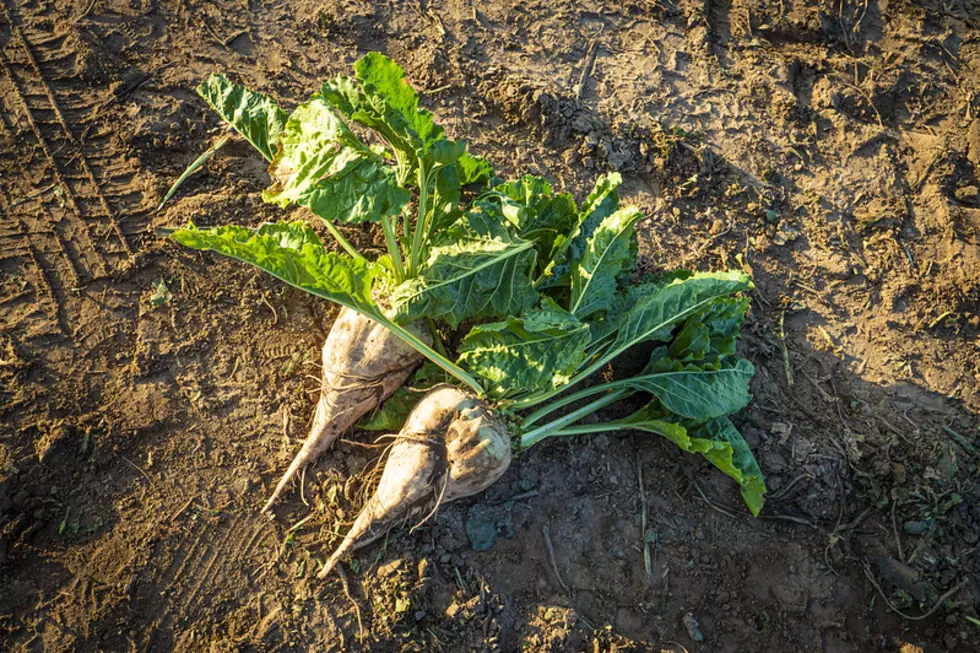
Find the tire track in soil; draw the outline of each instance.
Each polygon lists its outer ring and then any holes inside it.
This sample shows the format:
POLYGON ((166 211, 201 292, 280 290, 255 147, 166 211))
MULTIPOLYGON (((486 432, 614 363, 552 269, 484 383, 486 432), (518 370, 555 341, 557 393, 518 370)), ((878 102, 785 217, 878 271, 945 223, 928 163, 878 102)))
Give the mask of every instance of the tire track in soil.
POLYGON ((165 626, 154 631, 146 642, 148 646, 161 644, 157 639, 169 627, 171 636, 176 640, 185 627, 203 617, 213 607, 208 598, 216 594, 226 595, 235 591, 228 579, 240 579, 249 577, 242 567, 262 538, 263 526, 245 513, 238 513, 216 525, 203 520, 196 522, 194 536, 182 537, 174 555, 157 577, 154 595, 163 599, 149 599, 161 613, 158 623, 165 626))
MULTIPOLYGON (((72 333, 67 327, 79 309, 75 291, 87 283, 129 268, 136 251, 121 227, 122 221, 144 214, 142 194, 136 184, 140 174, 122 157, 110 150, 111 141, 103 136, 81 141, 71 127, 84 124, 86 116, 95 116, 102 99, 73 74, 78 55, 70 48, 67 32, 56 34, 34 30, 7 2, 1 2, 0 13, 10 36, 0 49, 0 103, 6 115, 0 125, 10 143, 21 145, 0 153, 5 178, 0 207, 11 218, 0 235, 3 253, 0 264, 15 279, 23 279, 20 288, 9 286, 0 291, 0 304, 33 302, 46 307, 43 318, 54 322, 66 337, 72 333)), ((13 318, 18 324, 3 324, 7 328, 18 326, 26 320, 13 318)))

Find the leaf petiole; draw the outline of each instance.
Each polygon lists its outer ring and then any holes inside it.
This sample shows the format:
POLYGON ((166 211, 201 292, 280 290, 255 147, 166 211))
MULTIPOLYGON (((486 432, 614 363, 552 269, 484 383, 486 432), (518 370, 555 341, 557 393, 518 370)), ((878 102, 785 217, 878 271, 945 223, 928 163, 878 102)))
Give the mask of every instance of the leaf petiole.
POLYGON ((547 424, 523 433, 520 438, 521 448, 526 449, 546 438, 558 433, 570 425, 606 406, 617 401, 630 392, 629 390, 624 388, 609 393, 547 424))
POLYGON ((323 219, 323 223, 325 224, 327 229, 340 246, 350 255, 358 261, 366 262, 365 257, 358 252, 341 233, 329 220, 323 219))
POLYGON ((384 233, 386 245, 388 252, 395 270, 395 280, 398 284, 405 279, 405 269, 392 222, 393 218, 389 216, 381 218, 381 222, 384 233))
MULTIPOLYGON (((550 403, 533 412, 524 419, 523 426, 526 428, 543 418, 561 408, 592 396, 615 388, 603 383, 575 392, 550 403)), ((523 400, 517 401, 512 404, 512 408, 517 409, 533 406, 548 400, 553 395, 549 393, 542 397, 531 396, 523 400)), ((557 389, 559 393, 568 386, 563 386, 557 389)))
POLYGON ((414 234, 412 240, 411 250, 409 253, 410 259, 408 275, 415 278, 418 272, 421 254, 423 235, 427 230, 427 219, 429 194, 428 190, 429 182, 429 175, 424 164, 420 159, 418 170, 418 184, 420 190, 418 212, 416 219, 414 234))

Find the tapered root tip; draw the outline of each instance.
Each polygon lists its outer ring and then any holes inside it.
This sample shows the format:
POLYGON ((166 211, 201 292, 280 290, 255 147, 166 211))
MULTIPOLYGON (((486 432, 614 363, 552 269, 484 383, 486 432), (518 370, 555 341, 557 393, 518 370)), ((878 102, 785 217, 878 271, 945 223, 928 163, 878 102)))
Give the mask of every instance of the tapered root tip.
POLYGON ((317 575, 317 579, 321 580, 325 579, 336 566, 339 561, 341 556, 347 552, 345 548, 344 550, 340 550, 331 556, 324 565, 317 575))

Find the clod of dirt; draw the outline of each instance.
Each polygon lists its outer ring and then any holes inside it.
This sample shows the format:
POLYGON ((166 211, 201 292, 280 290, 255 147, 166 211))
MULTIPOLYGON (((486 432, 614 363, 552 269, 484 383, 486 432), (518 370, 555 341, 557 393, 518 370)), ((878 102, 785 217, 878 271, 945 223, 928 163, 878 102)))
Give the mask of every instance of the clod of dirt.
POLYGON ((128 68, 127 64, 104 47, 92 36, 83 31, 73 30, 66 39, 64 49, 74 54, 73 72, 75 76, 97 86, 107 86, 112 82, 118 80, 121 74, 128 68))
POLYGON ((67 438, 70 432, 68 428, 62 424, 55 424, 39 438, 35 441, 34 449, 39 461, 44 461, 58 444, 67 438))

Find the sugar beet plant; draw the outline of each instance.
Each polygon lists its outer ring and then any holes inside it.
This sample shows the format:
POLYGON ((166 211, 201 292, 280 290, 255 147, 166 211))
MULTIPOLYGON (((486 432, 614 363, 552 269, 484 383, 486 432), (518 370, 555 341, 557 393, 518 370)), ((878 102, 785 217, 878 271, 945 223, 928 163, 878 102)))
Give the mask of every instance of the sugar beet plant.
POLYGON ((401 67, 375 52, 356 62, 354 78, 342 76, 323 85, 322 90, 288 115, 270 98, 236 85, 215 74, 196 89, 211 107, 267 159, 274 184, 262 194, 266 201, 282 206, 301 205, 320 217, 344 253, 327 252, 315 232, 303 222, 270 223, 254 231, 235 226, 199 230, 192 225, 171 234, 180 243, 198 249, 211 249, 253 264, 283 280, 344 306, 323 347, 322 390, 309 436, 266 505, 267 510, 291 480, 354 423, 402 384, 424 356, 478 393, 479 382, 432 348, 433 318, 455 327, 464 320, 519 314, 530 305, 534 293, 525 279, 534 257, 531 243, 503 226, 459 209, 461 186, 490 179, 492 167, 485 161, 465 153, 465 143, 448 139, 405 79, 401 67), (346 240, 336 225, 380 222, 388 254, 371 262, 346 240), (364 125, 380 137, 380 144, 370 146, 356 136, 348 123, 364 125))
POLYGON ((323 348, 323 389, 310 436, 268 504, 297 472, 354 423, 391 397, 364 426, 395 430, 379 482, 343 541, 321 570, 323 576, 348 552, 373 540, 401 521, 433 514, 441 504, 482 491, 504 474, 514 455, 546 439, 604 432, 656 433, 688 452, 699 453, 736 481, 752 514, 761 511, 766 485, 751 450, 727 416, 748 404, 752 364, 736 355, 735 344, 747 308, 751 280, 741 272, 695 273, 676 271, 632 282, 637 252, 635 226, 642 214, 634 207, 619 207, 619 175, 603 176, 580 207, 569 194, 556 194, 544 179, 529 176, 509 183, 494 178, 489 165, 443 134, 393 61, 374 53, 355 63, 355 76, 335 79, 288 117, 268 99, 213 76, 198 91, 269 160, 274 184, 263 196, 270 202, 303 205, 322 218, 345 254, 329 252, 311 228, 302 222, 269 223, 254 230, 233 226, 177 229, 172 237, 191 248, 212 250, 251 263, 292 285, 344 306, 323 348), (346 241, 333 223, 381 222, 388 254, 370 262, 346 241), (653 349, 642 372, 617 378, 609 364, 641 345, 653 349), (584 418, 627 398, 644 406, 625 418, 584 424, 584 418), (453 357, 442 348, 434 322, 454 329, 471 324, 453 357), (378 145, 367 145, 352 133, 348 121, 368 127, 381 137, 378 145), (466 207, 460 206, 461 186, 479 181, 483 187, 466 207), (440 378, 426 393, 400 388, 424 358, 410 385, 417 388, 440 378))

